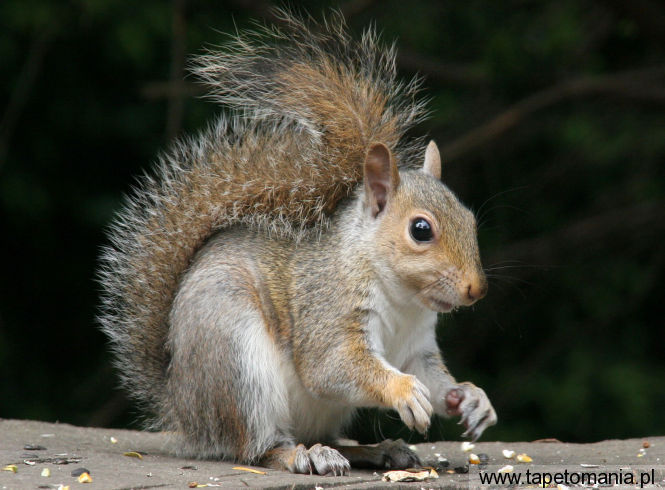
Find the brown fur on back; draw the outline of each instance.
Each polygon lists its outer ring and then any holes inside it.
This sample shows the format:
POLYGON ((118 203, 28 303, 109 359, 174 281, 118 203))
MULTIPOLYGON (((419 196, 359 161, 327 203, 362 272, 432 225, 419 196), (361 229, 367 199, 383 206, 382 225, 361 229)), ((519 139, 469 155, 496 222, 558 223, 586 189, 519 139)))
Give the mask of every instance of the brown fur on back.
POLYGON ((285 30, 266 28, 238 35, 224 51, 209 52, 195 60, 193 71, 211 87, 211 98, 236 110, 231 116, 224 116, 197 137, 182 139, 161 159, 153 172, 141 178, 109 228, 110 245, 103 249, 99 279, 103 289, 101 323, 112 344, 123 385, 148 410, 159 413, 164 403, 164 377, 170 359, 164 343, 168 332, 168 316, 178 283, 197 250, 218 230, 240 225, 294 238, 321 230, 341 199, 348 197, 362 178, 363 159, 369 145, 376 140, 387 144, 400 162, 406 162, 416 146, 403 140, 404 133, 424 116, 422 104, 415 99, 417 83, 402 84, 396 81, 394 48, 382 49, 372 29, 366 31, 359 42, 351 40, 341 17, 335 16, 319 25, 304 22, 283 11, 285 30))

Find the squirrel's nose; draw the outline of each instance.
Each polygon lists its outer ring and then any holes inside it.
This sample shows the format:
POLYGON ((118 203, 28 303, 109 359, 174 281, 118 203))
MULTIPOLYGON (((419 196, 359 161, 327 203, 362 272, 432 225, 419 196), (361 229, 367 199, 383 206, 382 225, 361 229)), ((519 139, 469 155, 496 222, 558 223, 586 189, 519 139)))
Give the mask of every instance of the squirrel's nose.
POLYGON ((474 302, 482 298, 486 295, 488 288, 486 282, 473 282, 468 284, 467 291, 467 295, 468 299, 474 302))

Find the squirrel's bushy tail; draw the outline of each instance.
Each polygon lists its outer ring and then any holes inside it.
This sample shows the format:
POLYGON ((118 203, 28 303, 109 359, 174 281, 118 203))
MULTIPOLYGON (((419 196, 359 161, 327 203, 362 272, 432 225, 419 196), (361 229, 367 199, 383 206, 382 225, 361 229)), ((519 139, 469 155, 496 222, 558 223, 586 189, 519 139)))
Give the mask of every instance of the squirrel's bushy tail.
POLYGON ((168 360, 166 345, 169 313, 179 280, 197 250, 217 230, 240 224, 294 237, 304 230, 325 226, 327 217, 361 180, 365 152, 372 142, 383 142, 391 148, 401 163, 409 149, 402 136, 424 116, 423 104, 415 98, 417 83, 401 84, 396 79, 394 48, 380 48, 373 28, 366 31, 358 43, 350 39, 340 15, 318 24, 305 22, 281 10, 284 29, 266 28, 238 35, 224 51, 210 51, 196 60, 192 70, 211 87, 211 97, 234 109, 234 116, 224 117, 197 138, 180 140, 171 152, 161 157, 155 172, 142 177, 110 228, 110 245, 103 250, 99 277, 103 290, 100 322, 111 341, 122 382, 131 395, 154 413, 163 413, 167 403, 162 396, 168 360))

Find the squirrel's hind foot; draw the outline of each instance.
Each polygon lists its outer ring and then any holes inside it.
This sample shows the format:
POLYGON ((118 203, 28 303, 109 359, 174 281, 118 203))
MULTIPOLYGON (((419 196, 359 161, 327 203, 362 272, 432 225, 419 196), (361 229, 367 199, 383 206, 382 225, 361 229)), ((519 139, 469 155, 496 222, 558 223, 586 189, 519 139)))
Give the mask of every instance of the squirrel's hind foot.
POLYGON ((293 472, 291 473, 312 474, 341 476, 350 474, 350 462, 335 449, 317 443, 308 449, 301 443, 295 447, 279 447, 266 452, 261 461, 262 465, 273 468, 293 472))

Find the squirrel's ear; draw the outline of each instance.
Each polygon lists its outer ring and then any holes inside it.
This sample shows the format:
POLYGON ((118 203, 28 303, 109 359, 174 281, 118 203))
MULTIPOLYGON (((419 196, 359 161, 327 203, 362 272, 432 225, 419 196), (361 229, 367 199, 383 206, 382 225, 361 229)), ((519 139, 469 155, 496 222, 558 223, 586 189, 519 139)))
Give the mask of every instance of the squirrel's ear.
POLYGON ((365 203, 370 209, 373 217, 375 217, 383 211, 387 202, 389 194, 396 188, 399 183, 399 175, 397 167, 387 146, 381 143, 375 143, 370 146, 365 159, 364 168, 365 203))
POLYGON ((431 140, 427 147, 425 155, 425 159, 422 171, 427 174, 432 176, 438 180, 441 180, 441 175, 442 171, 441 164, 441 160, 439 150, 434 140, 431 140))

